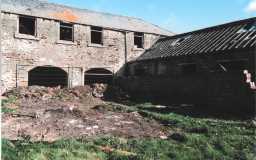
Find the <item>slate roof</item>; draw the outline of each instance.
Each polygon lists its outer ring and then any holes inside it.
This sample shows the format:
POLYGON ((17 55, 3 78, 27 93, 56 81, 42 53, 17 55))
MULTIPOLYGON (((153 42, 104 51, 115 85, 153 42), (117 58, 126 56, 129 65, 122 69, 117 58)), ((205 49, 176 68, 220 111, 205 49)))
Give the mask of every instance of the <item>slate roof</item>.
POLYGON ((150 49, 145 51, 136 61, 158 59, 163 59, 176 56, 181 56, 194 55, 219 53, 223 51, 240 49, 255 48, 256 46, 256 17, 248 19, 242 20, 220 25, 199 30, 182 34, 172 36, 167 38, 159 39, 150 49))
POLYGON ((160 35, 175 35, 171 32, 157 26, 147 22, 141 19, 123 16, 115 15, 87 10, 88 9, 80 9, 66 6, 52 3, 49 3, 45 1, 33 0, 2 0, 2 5, 1 7, 2 11, 7 12, 25 15, 29 15, 43 18, 59 20, 77 23, 108 28, 139 32, 159 34, 160 35))

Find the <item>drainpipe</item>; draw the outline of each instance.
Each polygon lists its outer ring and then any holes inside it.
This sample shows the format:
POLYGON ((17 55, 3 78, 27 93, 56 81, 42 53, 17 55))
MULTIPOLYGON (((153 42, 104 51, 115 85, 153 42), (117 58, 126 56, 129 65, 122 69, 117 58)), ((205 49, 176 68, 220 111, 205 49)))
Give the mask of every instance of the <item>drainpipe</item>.
POLYGON ((129 33, 125 31, 124 34, 124 39, 125 53, 125 61, 124 68, 125 66, 124 71, 124 75, 125 77, 127 73, 127 69, 128 65, 127 67, 128 57, 127 59, 128 55, 128 51, 127 38, 127 33, 129 33))
POLYGON ((18 64, 16 64, 16 73, 15 77, 16 81, 16 88, 18 88, 18 64))
POLYGON ((127 46, 127 33, 129 32, 124 32, 124 38, 125 52, 125 66, 127 62, 127 60, 128 49, 127 46))

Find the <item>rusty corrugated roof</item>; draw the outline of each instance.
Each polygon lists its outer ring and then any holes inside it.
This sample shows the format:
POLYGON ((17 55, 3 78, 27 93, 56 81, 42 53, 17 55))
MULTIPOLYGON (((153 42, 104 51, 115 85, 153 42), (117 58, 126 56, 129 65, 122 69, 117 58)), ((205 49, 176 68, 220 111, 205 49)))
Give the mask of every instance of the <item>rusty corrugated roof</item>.
POLYGON ((224 51, 230 50, 234 50, 250 48, 256 48, 256 17, 253 18, 247 19, 216 26, 203 29, 195 31, 177 35, 171 37, 165 38, 159 40, 148 50, 137 59, 137 61, 144 60, 148 60, 160 58, 165 58, 177 56, 191 55, 208 54, 212 54, 224 51))
POLYGON ((173 33, 157 26, 147 22, 141 19, 123 16, 115 15, 111 14, 92 11, 85 9, 80 9, 66 6, 52 3, 49 3, 45 1, 33 0, 2 0, 2 11, 7 12, 25 15, 40 17, 57 20, 78 23, 83 24, 103 27, 123 30, 140 32, 151 33, 162 35, 171 36, 169 35, 174 35, 173 33))

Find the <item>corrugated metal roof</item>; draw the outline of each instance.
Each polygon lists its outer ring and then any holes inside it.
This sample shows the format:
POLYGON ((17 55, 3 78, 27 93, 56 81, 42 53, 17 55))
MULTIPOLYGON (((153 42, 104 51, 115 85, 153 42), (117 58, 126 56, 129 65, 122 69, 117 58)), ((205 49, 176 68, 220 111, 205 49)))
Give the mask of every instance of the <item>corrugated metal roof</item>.
POLYGON ((81 9, 50 3, 44 1, 34 0, 2 0, 2 11, 19 14, 28 15, 39 17, 77 23, 90 25, 116 29, 132 31, 150 33, 158 34, 163 35, 175 35, 171 32, 157 26, 147 22, 141 19, 115 15, 87 10, 85 9, 81 9))
POLYGON ((143 60, 147 60, 159 58, 164 58, 176 56, 192 55, 207 54, 212 54, 223 51, 250 48, 256 47, 256 17, 252 18, 238 21, 216 26, 203 29, 174 36, 158 40, 150 49, 144 52, 141 57, 138 58, 137 61, 143 60))

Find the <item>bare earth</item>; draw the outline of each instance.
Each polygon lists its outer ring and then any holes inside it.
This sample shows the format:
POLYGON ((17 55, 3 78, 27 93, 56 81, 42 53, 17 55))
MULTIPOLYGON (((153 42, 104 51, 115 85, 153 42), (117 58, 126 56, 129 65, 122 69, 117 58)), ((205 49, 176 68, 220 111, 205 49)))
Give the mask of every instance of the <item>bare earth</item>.
POLYGON ((118 112, 105 109, 116 103, 107 102, 103 100, 103 93, 106 91, 107 87, 103 85, 99 85, 95 86, 87 86, 70 89, 51 88, 39 87, 35 86, 27 88, 19 88, 4 94, 8 99, 12 96, 18 97, 15 103, 8 103, 4 106, 14 110, 14 112, 6 113, 2 113, 2 137, 12 140, 27 139, 34 141, 46 141, 51 142, 59 139, 74 138, 80 138, 98 136, 104 136, 108 135, 126 137, 160 137, 165 135, 162 126, 155 121, 149 120, 144 118, 136 112, 118 112))

